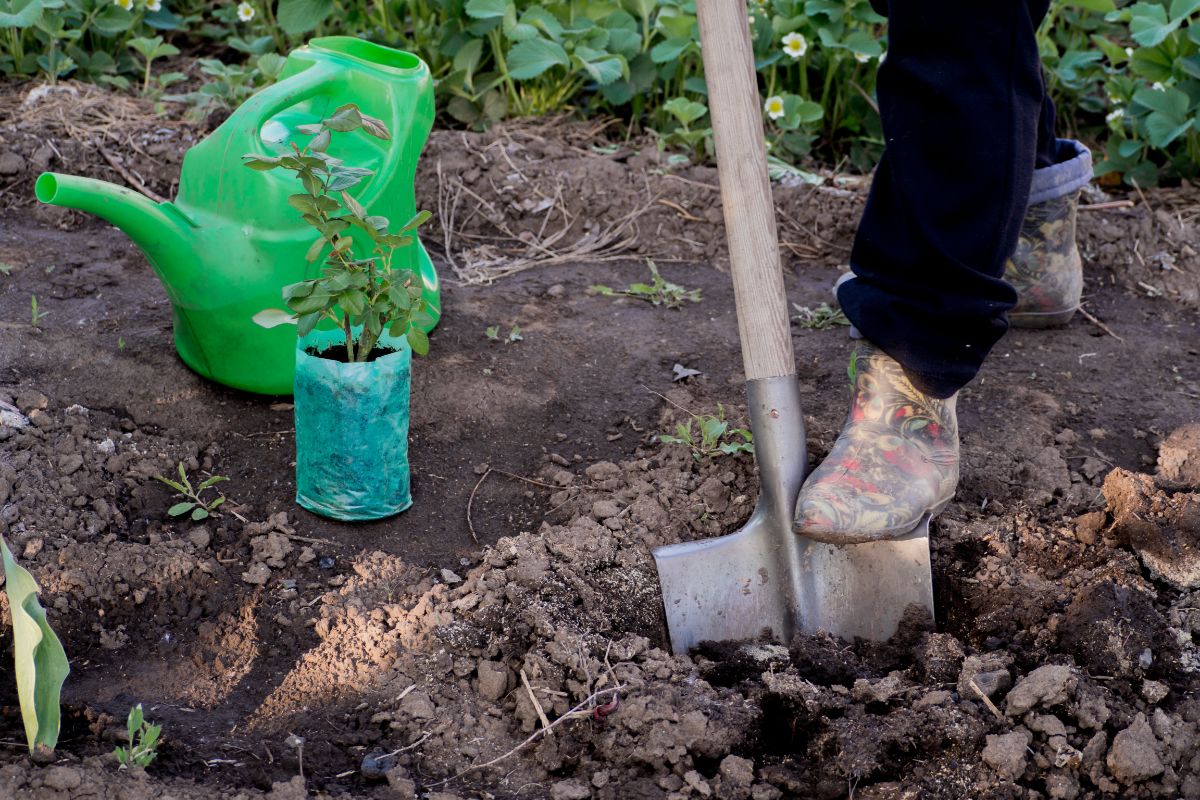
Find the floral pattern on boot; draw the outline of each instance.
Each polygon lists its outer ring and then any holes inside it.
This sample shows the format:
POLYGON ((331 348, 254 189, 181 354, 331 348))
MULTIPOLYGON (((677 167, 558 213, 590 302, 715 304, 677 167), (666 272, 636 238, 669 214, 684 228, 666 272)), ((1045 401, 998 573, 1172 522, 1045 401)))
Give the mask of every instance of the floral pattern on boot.
POLYGON ((910 532, 925 516, 940 513, 954 495, 959 475, 959 450, 956 414, 956 395, 944 400, 929 397, 915 388, 898 362, 873 346, 860 347, 853 362, 854 383, 850 413, 842 431, 826 459, 807 478, 796 502, 795 531, 811 539, 842 544, 897 538, 910 532))
POLYGON ((1065 195, 1030 206, 1026 213, 1016 250, 1006 265, 1004 277, 1019 293, 1018 304, 1007 314, 1011 324, 1016 327, 1035 328, 1061 326, 1067 323, 1079 307, 1083 285, 1082 263, 1076 242, 1076 225, 1077 203, 1080 192, 1076 190, 1065 195))

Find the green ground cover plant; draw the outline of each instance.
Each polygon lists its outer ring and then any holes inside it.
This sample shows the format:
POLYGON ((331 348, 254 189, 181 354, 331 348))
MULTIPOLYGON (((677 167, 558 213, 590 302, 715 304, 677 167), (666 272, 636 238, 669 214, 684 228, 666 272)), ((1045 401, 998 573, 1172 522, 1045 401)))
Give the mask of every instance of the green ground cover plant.
MULTIPOLYGON (((707 158, 711 138, 694 0, 229 0, 0 0, 0 72, 52 81, 70 77, 129 89, 198 108, 233 107, 279 74, 283 54, 312 35, 347 34, 410 50, 425 59, 435 75, 440 109, 460 124, 480 130, 505 117, 551 114, 617 115, 631 131, 657 131, 662 146, 693 159, 707 158), (174 50, 199 55, 200 89, 174 95, 162 94, 185 73, 174 50)), ((1038 37, 1050 89, 1061 111, 1063 133, 1081 137, 1101 151, 1096 173, 1107 181, 1143 185, 1197 175, 1200 158, 1200 0, 1056 0, 1038 37)), ((883 147, 874 91, 876 69, 886 52, 886 25, 865 0, 747 0, 765 122, 773 156, 791 164, 811 157, 842 168, 870 169, 883 147)))

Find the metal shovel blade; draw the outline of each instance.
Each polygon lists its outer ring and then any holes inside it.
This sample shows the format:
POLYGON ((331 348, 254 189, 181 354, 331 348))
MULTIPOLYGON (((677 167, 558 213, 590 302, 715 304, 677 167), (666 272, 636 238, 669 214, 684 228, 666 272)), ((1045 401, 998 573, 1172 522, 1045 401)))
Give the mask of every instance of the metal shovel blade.
POLYGON ((653 553, 658 570, 673 653, 685 653, 699 642, 767 638, 788 642, 797 632, 825 631, 839 637, 884 640, 893 635, 908 605, 918 603, 934 613, 928 541, 929 519, 902 539, 851 545, 829 545, 795 535, 792 525, 795 501, 804 477, 806 458, 803 419, 794 375, 748 382, 747 389, 760 481, 760 498, 754 513, 743 528, 728 536, 656 548, 653 553))

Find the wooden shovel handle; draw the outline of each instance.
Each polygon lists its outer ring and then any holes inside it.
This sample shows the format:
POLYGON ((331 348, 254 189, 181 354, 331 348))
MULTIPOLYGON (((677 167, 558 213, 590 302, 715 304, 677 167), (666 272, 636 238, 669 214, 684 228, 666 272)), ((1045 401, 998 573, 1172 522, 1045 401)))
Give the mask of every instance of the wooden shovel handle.
POLYGON ((713 127, 722 200, 746 379, 754 380, 795 374, 788 310, 778 250, 776 222, 768 174, 760 102, 744 0, 696 0, 710 112, 713 127))

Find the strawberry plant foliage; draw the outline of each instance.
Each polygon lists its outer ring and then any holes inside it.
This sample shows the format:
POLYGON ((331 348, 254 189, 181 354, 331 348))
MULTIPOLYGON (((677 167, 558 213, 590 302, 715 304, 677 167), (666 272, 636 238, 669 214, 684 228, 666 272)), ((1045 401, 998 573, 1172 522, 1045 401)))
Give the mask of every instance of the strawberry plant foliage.
POLYGON ((327 152, 336 134, 361 133, 386 141, 391 135, 382 121, 362 113, 355 104, 345 104, 321 122, 298 127, 299 132, 312 137, 304 147, 291 143, 292 153, 278 156, 248 154, 243 157, 246 167, 262 171, 281 169, 294 172, 304 191, 291 195, 287 201, 317 233, 306 257, 311 262, 325 258, 321 276, 284 287, 282 296, 291 313, 276 309, 266 309, 253 317, 264 328, 294 322, 303 338, 325 319, 343 330, 348 362, 366 361, 385 330, 393 337, 405 337, 415 354, 426 355, 430 345, 424 329, 432 324, 420 279, 410 270, 392 268, 394 251, 414 244, 414 231, 432 215, 423 210, 394 230, 386 217, 370 214, 349 191, 373 174, 371 170, 347 165, 327 152), (370 242, 370 251, 365 255, 353 232, 370 242))

